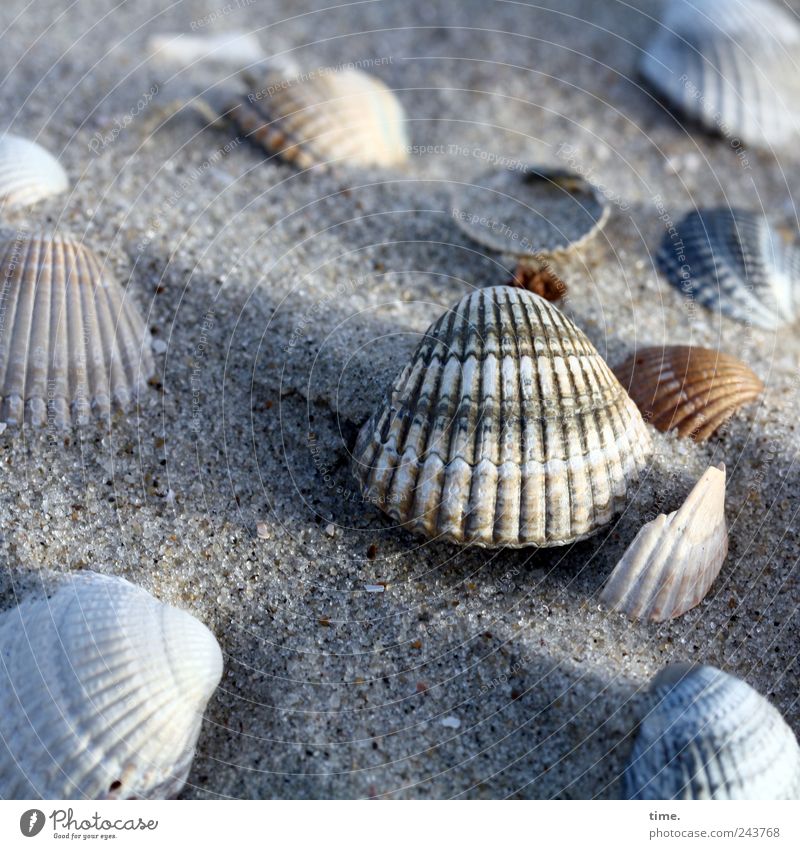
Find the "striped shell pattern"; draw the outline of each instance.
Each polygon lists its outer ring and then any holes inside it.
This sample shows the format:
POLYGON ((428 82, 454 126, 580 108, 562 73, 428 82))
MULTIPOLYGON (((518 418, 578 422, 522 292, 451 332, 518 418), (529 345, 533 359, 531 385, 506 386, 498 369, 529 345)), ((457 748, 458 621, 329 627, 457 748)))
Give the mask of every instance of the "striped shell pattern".
POLYGON ((630 799, 668 800, 677 799, 784 800, 800 798, 800 748, 794 734, 776 708, 742 680, 713 667, 676 664, 666 668, 654 678, 650 690, 650 709, 640 723, 625 776, 626 797, 630 799))
POLYGON ((431 326, 412 357, 358 437, 354 455, 355 472, 366 500, 374 503, 409 530, 433 538, 487 547, 560 546, 595 533, 624 505, 628 486, 643 468, 652 443, 638 410, 585 335, 553 305, 530 292, 510 287, 492 287, 469 294, 431 326))
POLYGON ((154 370, 149 336, 138 310, 116 281, 111 279, 101 260, 90 249, 63 236, 20 236, 0 246, 0 293, 3 309, 0 313, 0 417, 8 424, 21 424, 24 420, 38 427, 50 422, 59 427, 85 423, 93 414, 107 419, 113 406, 127 411, 154 370))

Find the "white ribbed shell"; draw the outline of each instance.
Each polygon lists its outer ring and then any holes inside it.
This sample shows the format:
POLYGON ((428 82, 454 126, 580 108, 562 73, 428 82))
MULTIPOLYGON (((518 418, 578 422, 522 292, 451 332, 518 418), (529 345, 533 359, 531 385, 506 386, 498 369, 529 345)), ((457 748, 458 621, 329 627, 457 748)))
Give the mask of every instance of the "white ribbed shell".
POLYGON ((660 269, 672 285, 708 309, 725 315, 743 323, 773 329, 794 321, 800 312, 800 249, 794 244, 788 244, 769 224, 762 214, 722 207, 692 211, 677 224, 676 235, 667 232, 657 257, 660 269))
POLYGON ((303 169, 319 164, 390 167, 406 163, 408 155, 408 141, 405 128, 406 116, 398 99, 382 81, 357 69, 334 70, 324 68, 292 78, 276 71, 266 74, 260 89, 239 100, 230 107, 227 114, 248 139, 270 153, 276 153, 303 169))
POLYGON ((650 86, 680 111, 712 131, 730 139, 761 147, 782 146, 797 139, 800 129, 798 106, 800 99, 800 26, 796 17, 770 0, 669 0, 662 23, 643 53, 640 67, 643 76, 650 86))
POLYGON ((489 547, 565 544, 597 532, 624 505, 628 484, 639 475, 652 445, 640 413, 586 336, 553 305, 528 291, 502 286, 472 292, 430 327, 412 358, 361 431, 354 451, 354 471, 365 497, 410 530, 432 538, 489 547))
POLYGON ((601 595, 601 601, 609 608, 620 611, 633 618, 661 621, 681 615, 702 601, 719 572, 728 550, 728 535, 724 511, 725 487, 725 466, 707 470, 692 490, 680 509, 668 515, 662 514, 642 527, 611 575, 601 595))
POLYGON ((10 424, 20 424, 24 419, 37 427, 50 423, 60 427, 85 423, 92 414, 108 418, 113 405, 127 411, 154 370, 149 335, 134 303, 103 268, 101 260, 84 246, 62 236, 22 236, 0 245, 0 419, 10 424))
POLYGON ((68 187, 68 178, 60 163, 46 150, 36 143, 8 133, 0 137, 0 201, 9 207, 15 207, 31 205, 45 198, 66 191, 68 187))
POLYGON ((641 722, 625 776, 625 796, 630 799, 670 800, 675 799, 784 800, 800 798, 800 748, 793 733, 776 708, 742 680, 712 667, 675 664, 666 668, 652 680, 650 709, 641 722))
POLYGON ((223 656, 210 630, 188 613, 163 604, 125 580, 82 572, 69 578, 48 598, 38 594, 0 616, 0 797, 8 799, 48 798, 69 799, 162 798, 177 795, 185 782, 192 761, 205 707, 221 678, 223 656))

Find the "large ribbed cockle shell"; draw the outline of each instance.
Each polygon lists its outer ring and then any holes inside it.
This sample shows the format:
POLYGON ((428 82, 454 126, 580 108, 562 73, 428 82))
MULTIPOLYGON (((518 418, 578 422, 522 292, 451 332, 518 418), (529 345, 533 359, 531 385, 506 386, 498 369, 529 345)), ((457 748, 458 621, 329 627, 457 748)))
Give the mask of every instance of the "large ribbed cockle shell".
POLYGON ((649 710, 641 721, 625 775, 625 792, 628 799, 797 800, 800 796, 800 748, 794 734, 777 709, 745 682, 714 667, 675 664, 667 667, 654 678, 651 685, 649 710))
POLYGON ((241 98, 229 107, 227 115, 249 140, 271 154, 276 154, 304 169, 317 165, 342 165, 369 167, 390 167, 404 164, 409 156, 405 113, 397 97, 381 80, 357 69, 321 69, 291 77, 278 70, 267 73, 260 88, 241 98))
POLYGON ((800 47, 800 26, 796 17, 773 0, 668 0, 661 24, 642 54, 641 72, 648 84, 680 112, 703 125, 709 131, 727 138, 735 149, 741 149, 742 143, 765 148, 796 142, 800 128, 800 71, 796 62, 800 47))
POLYGON ((70 239, 55 235, 20 235, 0 245, 0 402, 0 419, 9 424, 21 424, 24 420, 36 426, 82 424, 93 416, 108 418, 113 406, 127 411, 136 400, 154 370, 149 334, 135 304, 104 268, 101 260, 89 249, 70 239))
POLYGON ((764 389, 763 383, 747 365, 733 356, 711 349, 693 346, 665 346, 640 349, 613 371, 636 403, 646 420, 660 431, 676 430, 680 437, 690 437, 697 442, 705 441, 741 407, 756 400, 764 389))
POLYGON ((190 614, 159 602, 127 581, 89 572, 74 574, 49 593, 34 594, 0 617, 0 798, 100 799, 163 798, 177 795, 184 784, 192 762, 206 704, 222 678, 222 653, 212 633, 190 614))
POLYGON ((796 244, 785 241, 760 213, 721 207, 693 211, 685 216, 672 231, 666 233, 657 257, 659 268, 673 286, 704 307, 746 324, 752 324, 770 330, 795 321, 800 311, 800 250, 796 244))
POLYGON ((37 143, 6 132, 0 139, 0 203, 10 208, 28 206, 46 198, 66 191, 68 187, 68 178, 63 168, 55 157, 37 143))
POLYGON ((652 443, 639 411, 585 335, 552 304, 525 290, 504 286, 480 290, 468 295, 429 328, 410 361, 361 431, 354 451, 354 470, 366 501, 374 503, 407 529, 430 538, 488 547, 555 546, 587 537, 606 525, 625 502, 628 486, 643 468, 652 443))
POLYGON ((642 527, 611 575, 601 595, 601 601, 609 608, 623 612, 632 619, 645 619, 658 622, 681 615, 701 602, 719 573, 728 549, 728 535, 724 509, 726 474, 724 464, 705 472, 680 508, 669 515, 662 514, 642 527))

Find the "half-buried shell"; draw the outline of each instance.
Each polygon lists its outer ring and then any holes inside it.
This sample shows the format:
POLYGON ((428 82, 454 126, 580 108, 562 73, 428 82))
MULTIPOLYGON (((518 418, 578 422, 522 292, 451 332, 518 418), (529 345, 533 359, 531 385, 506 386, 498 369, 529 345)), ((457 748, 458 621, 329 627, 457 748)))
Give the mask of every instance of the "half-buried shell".
POLYGON ((66 191, 68 187, 68 178, 60 163, 46 150, 36 143, 6 132, 0 139, 0 201, 10 208, 31 205, 43 199, 66 191))
POLYGON ((703 441, 711 435, 741 407, 757 399, 763 390, 763 383, 749 367, 735 357, 710 349, 691 346, 666 346, 641 349, 615 369, 615 373, 639 408, 645 420, 663 432, 676 429, 680 437, 690 436, 697 442, 703 441))
POLYGON ((741 141, 760 147, 780 146, 797 139, 800 128, 800 73, 796 60, 800 45, 800 27, 795 16, 770 0, 737 0, 730 2, 715 0, 668 0, 661 25, 643 53, 640 67, 643 77, 654 90, 678 110, 711 131, 731 139, 731 143, 741 147, 741 141))
POLYGON ((149 335, 136 306, 104 268, 100 259, 88 248, 63 236, 20 235, 0 245, 0 291, 4 308, 0 325, 0 418, 8 424, 21 424, 24 420, 38 427, 50 423, 58 427, 84 423, 93 415, 107 418, 114 406, 127 411, 154 370, 149 335))
POLYGON ((173 797, 179 793, 189 772, 206 705, 223 673, 220 648, 208 629, 188 613, 163 604, 125 580, 82 572, 64 581, 54 593, 35 594, 0 617, 0 794, 3 798, 108 799, 173 797))
POLYGON ((454 201, 453 217, 461 229, 477 242, 495 251, 516 256, 534 265, 558 258, 581 248, 602 229, 609 215, 609 204, 599 190, 581 177, 565 169, 527 166, 487 172, 472 183, 459 186, 454 201))
POLYGON ((611 575, 601 595, 601 601, 608 607, 635 619, 645 619, 658 622, 681 615, 701 602, 719 573, 728 549, 728 535, 724 511, 726 473, 722 464, 719 468, 709 468, 699 480, 679 510, 668 515, 662 514, 642 527, 611 575))
POLYGON ((396 96, 382 81, 357 69, 346 68, 341 70, 323 68, 291 77, 277 70, 268 72, 262 81, 261 88, 241 98, 229 107, 226 114, 247 138, 271 154, 276 154, 304 169, 317 165, 337 165, 389 167, 405 164, 408 156, 405 113, 396 96))
POLYGON ((738 209, 713 208, 690 212, 665 237, 657 258, 660 269, 672 285, 703 306, 746 324, 753 324, 766 329, 774 329, 797 318, 800 307, 800 250, 797 245, 787 243, 761 214, 738 209))
POLYGON ((608 523, 625 502, 627 487, 643 468, 652 443, 639 411, 585 335, 553 305, 526 290, 500 286, 472 292, 429 328, 410 361, 361 431, 354 451, 355 473, 366 501, 374 503, 409 530, 433 538, 488 547, 560 546, 593 534, 608 523))
POLYGON ((654 678, 650 690, 650 709, 640 723, 625 776, 625 792, 628 799, 670 800, 679 799, 754 800, 796 800, 800 795, 800 747, 795 736, 777 709, 744 681, 711 666, 676 664, 667 667, 654 678))

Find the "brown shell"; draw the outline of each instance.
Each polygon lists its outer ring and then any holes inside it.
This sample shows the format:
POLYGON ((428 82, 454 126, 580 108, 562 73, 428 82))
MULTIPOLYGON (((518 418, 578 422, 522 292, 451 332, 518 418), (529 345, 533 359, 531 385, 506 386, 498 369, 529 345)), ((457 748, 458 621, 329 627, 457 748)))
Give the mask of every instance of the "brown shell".
POLYGON ((690 436, 696 442, 704 441, 741 407, 757 399, 764 388, 763 383, 749 367, 735 357, 715 350, 691 346, 668 346, 641 349, 614 370, 616 375, 636 403, 645 419, 662 432, 675 429, 681 437, 690 436))

